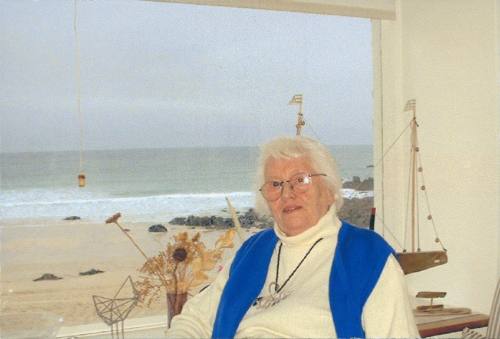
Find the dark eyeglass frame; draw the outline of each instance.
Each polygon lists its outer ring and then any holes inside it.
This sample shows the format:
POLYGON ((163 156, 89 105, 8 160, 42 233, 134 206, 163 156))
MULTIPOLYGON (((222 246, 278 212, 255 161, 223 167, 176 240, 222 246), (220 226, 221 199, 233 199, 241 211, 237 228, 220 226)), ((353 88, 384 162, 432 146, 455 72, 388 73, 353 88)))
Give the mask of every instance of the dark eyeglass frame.
MULTIPOLYGON (((265 182, 260 188, 259 190, 266 201, 275 201, 279 199, 282 196, 285 183, 289 184, 292 191, 294 191, 294 185, 291 184, 291 178, 287 180, 274 180, 265 182), (280 194, 274 199, 268 199, 264 193, 263 190, 264 186, 273 182, 279 182, 280 190, 280 194)), ((324 176, 326 177, 327 175, 323 173, 298 173, 292 176, 292 178, 293 178, 300 175, 304 175, 310 178, 314 177, 315 176, 324 176)), ((309 183, 304 187, 307 187, 311 184, 309 183)))

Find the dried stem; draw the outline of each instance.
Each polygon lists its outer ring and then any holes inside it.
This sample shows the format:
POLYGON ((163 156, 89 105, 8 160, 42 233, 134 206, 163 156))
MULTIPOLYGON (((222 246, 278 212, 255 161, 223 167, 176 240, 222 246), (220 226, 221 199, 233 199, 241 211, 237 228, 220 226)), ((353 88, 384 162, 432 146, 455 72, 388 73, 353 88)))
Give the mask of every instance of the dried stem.
POLYGON ((144 257, 147 261, 149 259, 147 255, 145 253, 135 241, 124 229, 118 222, 119 221, 115 221, 114 224, 118 226, 122 232, 126 235, 133 244, 144 257))
MULTIPOLYGON (((146 260, 147 262, 149 259, 148 257, 133 238, 131 235, 130 236, 126 230, 119 224, 118 220, 121 216, 121 213, 117 213, 112 216, 106 220, 106 223, 114 223, 128 238, 136 248, 143 256, 146 260)), ((167 283, 166 278, 161 270, 161 265, 160 265, 155 257, 151 258, 154 260, 156 268, 156 272, 159 278, 166 287, 167 283)))

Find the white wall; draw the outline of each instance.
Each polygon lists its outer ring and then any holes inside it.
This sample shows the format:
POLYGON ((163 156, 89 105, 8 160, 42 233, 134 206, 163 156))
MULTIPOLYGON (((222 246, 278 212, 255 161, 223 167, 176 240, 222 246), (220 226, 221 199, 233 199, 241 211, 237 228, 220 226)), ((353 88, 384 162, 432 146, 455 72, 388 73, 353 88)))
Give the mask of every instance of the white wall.
MULTIPOLYGON (((448 250, 449 264, 407 276, 412 291, 431 290, 448 292, 446 302, 488 313, 495 284, 500 272, 499 230, 500 226, 499 140, 499 116, 498 47, 498 0, 401 0, 396 2, 396 20, 374 22, 375 99, 380 96, 383 100, 375 100, 375 161, 381 157, 382 144, 385 150, 399 134, 412 117, 403 111, 405 102, 414 97, 417 101, 417 117, 420 124, 419 133, 422 159, 432 212, 441 239, 448 250)), ((403 234, 396 229, 404 223, 408 166, 404 162, 407 158, 408 144, 395 147, 384 163, 383 174, 381 168, 376 169, 376 190, 384 189, 384 193, 376 196, 377 211, 384 214, 385 223, 401 239, 403 234)), ((425 226, 423 249, 440 249, 432 242, 433 236, 432 227, 425 226)))
MULTIPOLYGON (((497 26, 496 33, 496 47, 497 59, 496 57, 497 62, 496 66, 497 80, 497 112, 500 112, 500 94, 499 96, 500 90, 500 0, 497 0, 496 3, 496 11, 495 9, 497 26)), ((497 149, 497 168, 500 168, 500 146, 497 149)), ((500 275, 500 245, 498 247, 498 275, 500 275)), ((500 145, 500 126, 498 126, 498 131, 497 135, 498 137, 497 141, 497 145, 500 145)), ((498 244, 500 244, 500 230, 498 232, 498 244)), ((498 210, 498 217, 500 221, 500 207, 498 210)), ((499 192, 500 190, 500 179, 498 182, 499 192)))

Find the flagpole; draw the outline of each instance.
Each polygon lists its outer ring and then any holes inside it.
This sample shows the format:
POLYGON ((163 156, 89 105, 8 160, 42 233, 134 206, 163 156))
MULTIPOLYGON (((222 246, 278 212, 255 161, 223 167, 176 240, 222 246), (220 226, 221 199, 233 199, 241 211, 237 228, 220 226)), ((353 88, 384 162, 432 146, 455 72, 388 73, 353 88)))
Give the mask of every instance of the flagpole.
POLYGON ((303 106, 303 97, 301 94, 299 98, 298 96, 299 110, 299 111, 297 115, 296 134, 296 136, 300 136, 302 127, 305 125, 305 122, 303 118, 302 108, 303 106))

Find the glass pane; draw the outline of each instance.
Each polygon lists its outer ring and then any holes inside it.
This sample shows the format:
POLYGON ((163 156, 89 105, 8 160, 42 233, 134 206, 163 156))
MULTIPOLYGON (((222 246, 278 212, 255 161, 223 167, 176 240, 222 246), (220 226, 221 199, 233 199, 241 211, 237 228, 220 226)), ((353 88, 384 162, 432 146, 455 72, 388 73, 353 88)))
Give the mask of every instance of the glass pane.
MULTIPOLYGON (((93 296, 113 298, 125 282, 119 296, 132 297, 134 293, 126 281, 129 275, 138 288, 145 257, 154 257, 174 242, 173 236, 187 230, 190 240, 197 233, 209 250, 233 223, 226 196, 239 213, 243 239, 273 224, 270 219, 256 219, 252 211, 256 189, 254 181, 259 144, 279 135, 294 135, 299 105, 287 105, 294 94, 303 94, 304 134, 327 144, 337 159, 342 177, 347 182, 346 197, 365 198, 348 200, 343 217, 366 227, 373 196, 369 179, 372 175, 372 96, 371 32, 369 20, 332 16, 136 1, 80 1, 74 2, 48 1, 5 1, 0 3, 1 54, 3 87, 0 105, 2 146, 1 155, 0 210, 2 287, 1 328, 6 337, 54 336, 69 333, 81 324, 85 332, 97 326, 109 334, 109 329, 96 312, 93 296), (105 220, 120 211, 118 222, 106 224, 105 220), (84 187, 78 187, 78 174, 85 174, 84 187), (76 18, 77 35, 72 29, 76 18), (79 87, 80 114, 77 109, 79 87)), ((127 319, 153 318, 166 325, 167 313, 167 292, 163 286, 148 306, 145 302, 133 307, 127 319)), ((221 249, 222 257, 189 292, 192 296, 209 283, 241 243, 236 234, 233 247, 221 249)))

